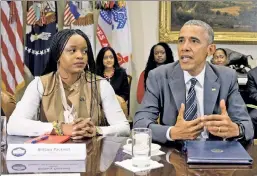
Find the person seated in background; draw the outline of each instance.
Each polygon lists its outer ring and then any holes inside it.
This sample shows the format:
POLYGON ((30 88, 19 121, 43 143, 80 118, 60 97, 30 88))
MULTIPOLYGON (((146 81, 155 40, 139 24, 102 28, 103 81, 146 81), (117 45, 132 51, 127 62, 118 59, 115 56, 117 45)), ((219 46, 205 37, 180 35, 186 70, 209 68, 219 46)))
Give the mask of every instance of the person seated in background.
POLYGON ((228 65, 228 62, 227 55, 225 50, 221 48, 217 48, 215 52, 212 59, 211 58, 211 63, 217 65, 226 66, 227 63, 228 65))
POLYGON ((109 82, 95 75, 95 64, 92 50, 90 42, 87 36, 81 30, 75 29, 66 29, 54 34, 50 47, 49 60, 45 69, 43 76, 37 77, 29 84, 21 100, 17 105, 8 122, 7 127, 7 131, 9 135, 38 136, 43 134, 64 135, 71 136, 72 139, 81 139, 85 137, 92 137, 98 135, 108 135, 129 136, 129 124, 118 102, 113 89, 109 82))
POLYGON ((121 68, 118 62, 117 56, 114 50, 110 47, 103 47, 99 52, 96 61, 96 73, 100 76, 105 78, 109 81, 112 86, 114 90, 118 100, 126 116, 128 116, 128 107, 126 102, 129 98, 129 94, 130 90, 128 82, 128 77, 125 70, 121 68))
POLYGON ((7 118, 8 119, 14 110, 16 105, 16 102, 14 96, 6 91, 2 90, 1 93, 1 116, 6 116, 7 118))
POLYGON ((154 69, 161 65, 162 65, 174 62, 173 54, 172 51, 167 43, 161 42, 159 42, 152 47, 150 51, 150 55, 149 55, 145 70, 141 73, 138 83, 137 92, 137 100, 139 104, 141 103, 145 92, 146 82, 148 75, 149 72, 154 69))
POLYGON ((218 140, 238 140, 241 142, 250 141, 253 137, 253 126, 244 102, 238 90, 237 75, 235 71, 229 68, 217 66, 206 62, 207 56, 213 55, 216 47, 213 43, 214 39, 214 33, 212 28, 205 22, 198 20, 190 20, 184 24, 179 33, 178 42, 178 55, 179 61, 169 64, 161 66, 149 72, 147 80, 146 91, 140 108, 136 113, 133 122, 133 128, 150 128, 152 131, 152 137, 153 141, 165 144, 170 141, 191 140, 203 140, 207 139, 218 140), (157 120, 160 113, 160 124, 157 124, 157 120))
MULTIPOLYGON (((247 75, 248 80, 247 81, 247 93, 249 97, 249 102, 247 103, 257 106, 257 67, 248 72, 247 75)), ((255 139, 257 136, 257 109, 253 108, 249 109, 249 114, 252 120, 254 126, 255 132, 255 139)))
POLYGON ((248 60, 253 60, 252 56, 243 54, 237 51, 232 50, 228 48, 217 48, 215 52, 212 59, 211 58, 211 63, 217 65, 221 65, 229 67, 232 69, 234 69, 237 73, 241 74, 245 74, 246 77, 246 73, 251 69, 251 67, 248 62, 248 60))

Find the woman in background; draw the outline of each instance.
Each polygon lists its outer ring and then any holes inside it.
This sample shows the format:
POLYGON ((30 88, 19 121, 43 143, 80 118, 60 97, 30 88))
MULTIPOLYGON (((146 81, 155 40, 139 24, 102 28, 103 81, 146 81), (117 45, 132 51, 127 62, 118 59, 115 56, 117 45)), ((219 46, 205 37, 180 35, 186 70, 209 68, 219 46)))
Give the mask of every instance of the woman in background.
POLYGON ((72 137, 72 139, 81 139, 85 137, 92 137, 98 135, 108 135, 129 136, 129 125, 123 112, 119 105, 114 92, 109 83, 105 80, 95 75, 95 64, 92 50, 90 42, 88 38, 81 30, 75 29, 66 29, 54 34, 50 47, 49 60, 45 70, 43 76, 37 77, 29 84, 21 100, 17 105, 9 120, 7 127, 7 131, 9 135, 37 136, 45 134, 62 135, 67 135, 72 137), (38 109, 40 109, 39 116, 38 116, 38 109))
POLYGON ((110 47, 103 47, 99 52, 96 61, 96 70, 97 75, 98 75, 105 78, 109 81, 112 86, 114 90, 118 100, 126 116, 128 116, 128 110, 126 101, 128 101, 129 97, 130 88, 129 87, 128 81, 128 77, 125 70, 124 69, 120 67, 117 56, 114 50, 110 47))
POLYGON ((146 66, 145 70, 141 73, 138 84, 137 93, 137 100, 139 104, 140 104, 143 98, 146 86, 146 82, 148 75, 149 72, 155 68, 161 65, 170 63, 174 62, 173 54, 172 51, 167 43, 161 42, 159 42, 151 48, 150 53, 146 66))
POLYGON ((224 66, 228 63, 226 51, 224 49, 220 48, 216 49, 216 50, 211 61, 211 63, 215 64, 216 65, 220 65, 224 66))

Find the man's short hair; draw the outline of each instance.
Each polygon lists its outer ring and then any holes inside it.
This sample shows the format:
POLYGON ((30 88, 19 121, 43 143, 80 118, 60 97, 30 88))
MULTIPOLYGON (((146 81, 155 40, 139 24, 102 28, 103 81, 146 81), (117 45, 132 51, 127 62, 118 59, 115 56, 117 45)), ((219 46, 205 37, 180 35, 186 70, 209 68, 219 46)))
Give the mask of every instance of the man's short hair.
POLYGON ((193 25, 202 27, 207 31, 208 35, 208 40, 209 44, 212 44, 214 40, 214 32, 211 26, 208 24, 200 20, 190 20, 186 22, 183 26, 188 25, 193 25))

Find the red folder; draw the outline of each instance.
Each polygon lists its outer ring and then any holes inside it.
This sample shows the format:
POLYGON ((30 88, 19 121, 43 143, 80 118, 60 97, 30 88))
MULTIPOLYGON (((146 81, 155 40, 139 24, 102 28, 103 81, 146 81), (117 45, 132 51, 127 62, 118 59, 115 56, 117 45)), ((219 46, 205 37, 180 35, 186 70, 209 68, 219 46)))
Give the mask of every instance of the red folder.
POLYGON ((29 140, 24 143, 32 143, 33 140, 37 140, 36 144, 38 143, 49 144, 53 144, 64 143, 70 139, 70 136, 65 136, 49 135, 41 135, 43 136, 39 136, 35 138, 29 140), (39 140, 44 136, 48 136, 48 138, 44 140, 39 140))

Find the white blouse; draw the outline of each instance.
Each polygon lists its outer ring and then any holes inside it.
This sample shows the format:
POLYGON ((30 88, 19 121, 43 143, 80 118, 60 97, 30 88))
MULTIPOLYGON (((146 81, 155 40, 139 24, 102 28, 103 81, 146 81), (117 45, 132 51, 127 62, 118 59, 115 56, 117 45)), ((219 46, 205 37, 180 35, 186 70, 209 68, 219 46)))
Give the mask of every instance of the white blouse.
MULTIPOLYGON (((20 102, 18 102, 14 111, 10 117, 7 126, 7 133, 10 135, 33 136, 38 136, 52 131, 53 127, 52 123, 39 121, 37 116, 38 110, 43 93, 44 92, 42 83, 40 77, 36 77, 28 86, 20 102)), ((102 131, 104 136, 110 135, 115 136, 128 136, 130 131, 129 124, 123 112, 117 99, 114 91, 110 83, 106 80, 100 80, 100 94, 102 102, 103 110, 106 118, 110 126, 104 126, 100 127, 102 131)))

